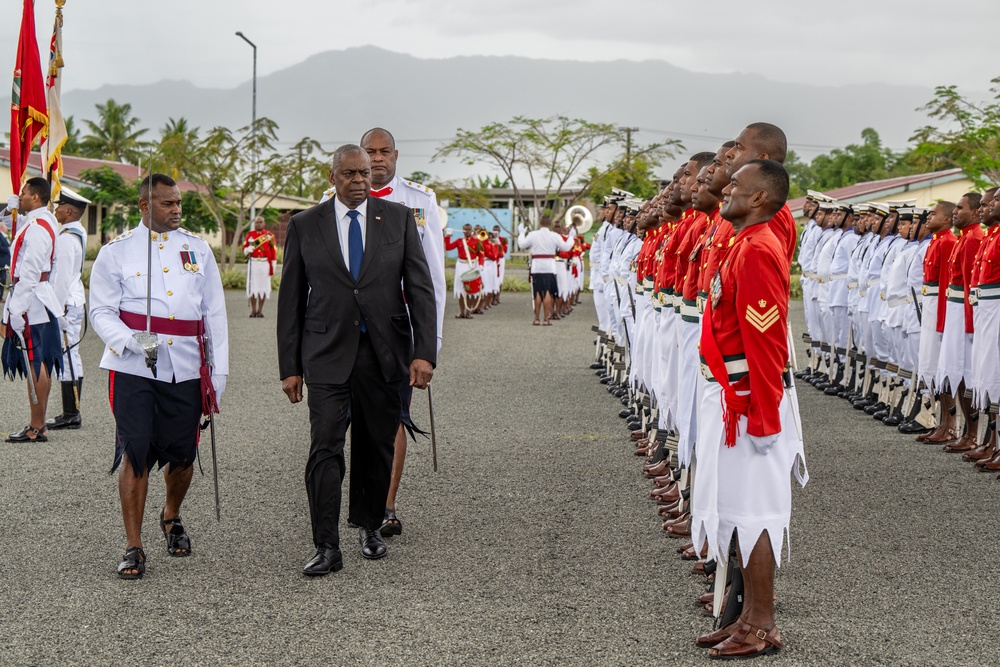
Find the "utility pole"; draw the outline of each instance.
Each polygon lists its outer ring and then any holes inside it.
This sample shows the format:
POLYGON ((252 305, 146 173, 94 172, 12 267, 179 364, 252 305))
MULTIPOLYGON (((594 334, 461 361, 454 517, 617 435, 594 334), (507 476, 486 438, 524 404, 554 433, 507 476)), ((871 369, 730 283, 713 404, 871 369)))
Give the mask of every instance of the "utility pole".
POLYGON ((303 151, 302 143, 304 142, 300 142, 298 146, 298 159, 299 175, 298 196, 301 197, 303 196, 303 160, 302 149, 303 151))
POLYGON ((632 133, 640 131, 638 127, 626 127, 619 130, 626 132, 626 140, 625 147, 626 151, 625 164, 625 174, 627 179, 631 180, 631 163, 632 141, 632 133))
POLYGON ((257 87, 257 46, 245 36, 240 30, 234 34, 239 37, 252 47, 253 51, 252 106, 252 122, 251 129, 253 145, 252 163, 253 175, 253 186, 251 190, 251 200, 250 221, 251 227, 256 216, 256 196, 258 157, 258 152, 256 140, 256 109, 257 87))

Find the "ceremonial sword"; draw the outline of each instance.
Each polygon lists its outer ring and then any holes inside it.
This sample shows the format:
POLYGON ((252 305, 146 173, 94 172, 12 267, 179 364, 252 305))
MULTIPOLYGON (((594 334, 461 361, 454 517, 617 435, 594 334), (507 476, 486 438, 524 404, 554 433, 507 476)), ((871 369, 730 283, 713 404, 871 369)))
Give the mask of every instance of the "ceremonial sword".
POLYGON ((436 432, 434 414, 431 383, 428 383, 427 388, 428 403, 430 420, 431 443, 432 449, 432 461, 433 471, 437 472, 436 432))

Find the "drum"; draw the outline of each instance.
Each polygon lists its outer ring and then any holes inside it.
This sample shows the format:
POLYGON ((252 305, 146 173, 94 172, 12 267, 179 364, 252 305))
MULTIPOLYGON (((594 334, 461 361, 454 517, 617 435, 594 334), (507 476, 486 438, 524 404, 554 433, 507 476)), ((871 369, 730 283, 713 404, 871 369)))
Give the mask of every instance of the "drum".
POLYGON ((483 287, 483 282, 478 269, 472 269, 461 274, 460 279, 462 282, 465 293, 469 296, 474 296, 480 293, 483 287))

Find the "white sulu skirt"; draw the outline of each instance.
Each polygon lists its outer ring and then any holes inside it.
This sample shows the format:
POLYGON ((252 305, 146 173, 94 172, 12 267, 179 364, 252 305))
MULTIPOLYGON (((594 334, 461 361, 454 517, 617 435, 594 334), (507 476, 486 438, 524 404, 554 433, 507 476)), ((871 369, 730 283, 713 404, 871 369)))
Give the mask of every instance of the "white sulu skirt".
POLYGON ((248 297, 269 299, 271 292, 270 261, 265 258, 249 258, 247 264, 246 292, 248 297))

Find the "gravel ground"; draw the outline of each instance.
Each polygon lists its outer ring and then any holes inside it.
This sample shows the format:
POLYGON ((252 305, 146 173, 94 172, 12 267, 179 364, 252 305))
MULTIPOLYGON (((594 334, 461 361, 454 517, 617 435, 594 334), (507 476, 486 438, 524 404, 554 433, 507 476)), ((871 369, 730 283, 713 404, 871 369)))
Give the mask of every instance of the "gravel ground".
MULTIPOLYGON (((470 322, 449 318, 435 387, 440 471, 432 473, 429 443, 411 446, 399 504, 405 534, 389 540, 390 557, 378 562, 362 561, 353 531, 342 526, 345 570, 317 580, 303 578, 300 568, 312 552, 303 474, 308 447, 306 408, 287 404, 276 376, 272 302, 263 320, 250 320, 241 294, 229 293, 233 370, 218 422, 223 521, 214 521, 210 460, 196 478, 183 513, 194 544, 193 558, 169 559, 156 523, 163 492, 162 480, 152 481, 144 531, 149 564, 143 582, 120 582, 113 573, 124 544, 115 480, 110 475, 113 425, 106 401, 106 374, 97 368, 101 344, 92 332, 83 343, 86 371, 83 430, 54 433, 47 445, 0 445, 0 509, 3 519, 0 578, 0 665, 82 664, 603 665, 704 664, 708 661, 691 640, 710 626, 691 603, 702 587, 664 537, 617 412, 620 408, 586 367, 593 353, 589 296, 576 314, 550 328, 531 327, 526 294, 505 294, 502 306, 470 322)), ((778 614, 787 649, 767 664, 997 664, 975 627, 989 627, 996 608, 997 481, 935 448, 920 445, 806 386, 800 396, 812 482, 795 493, 791 560, 778 573, 778 614)), ((0 424, 16 431, 27 419, 24 384, 0 382, 0 424)), ((412 414, 426 428, 426 397, 418 391, 412 414)), ((801 305, 797 303, 792 324, 801 331, 801 305)))

